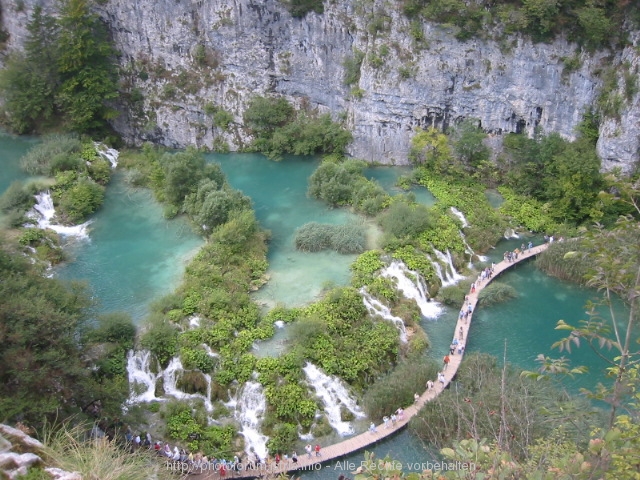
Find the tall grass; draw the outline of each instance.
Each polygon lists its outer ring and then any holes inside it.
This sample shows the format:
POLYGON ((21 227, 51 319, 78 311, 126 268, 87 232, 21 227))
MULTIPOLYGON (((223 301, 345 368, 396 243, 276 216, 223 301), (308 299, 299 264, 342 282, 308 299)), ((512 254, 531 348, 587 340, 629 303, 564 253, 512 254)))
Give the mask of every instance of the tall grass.
POLYGON ((65 163, 67 159, 77 157, 72 154, 77 154, 78 159, 82 148, 82 143, 78 137, 74 135, 52 135, 44 138, 43 142, 30 149, 20 160, 21 167, 26 171, 31 174, 52 175, 54 164, 60 166, 65 163))
POLYGON ((513 286, 500 282, 494 281, 480 292, 478 298, 483 305, 491 305, 509 300, 518 296, 518 292, 513 286))
POLYGON ((422 394, 425 390, 427 381, 436 379, 439 366, 435 361, 423 357, 419 359, 414 359, 401 363, 390 373, 375 382, 366 392, 363 399, 364 408, 369 418, 378 421, 384 416, 393 414, 399 407, 406 407, 414 403, 414 393, 422 394))
POLYGON ((310 222, 297 229, 295 236, 295 244, 297 249, 308 252, 315 252, 327 249, 334 250, 342 254, 362 253, 366 245, 365 227, 358 225, 338 225, 322 224, 315 222, 310 222))
POLYGON ((536 261, 536 266, 548 274, 564 280, 581 284, 585 284, 585 277, 588 267, 582 255, 585 251, 579 239, 572 239, 561 242, 555 242, 548 247, 546 251, 539 255, 536 261))
POLYGON ((67 471, 80 473, 83 478, 89 480, 138 480, 142 478, 154 478, 160 480, 173 478, 170 473, 151 451, 141 449, 136 452, 132 453, 115 442, 104 438, 90 438, 88 433, 91 429, 91 425, 83 425, 71 426, 67 424, 46 431, 43 440, 45 447, 43 452, 48 462, 67 471))

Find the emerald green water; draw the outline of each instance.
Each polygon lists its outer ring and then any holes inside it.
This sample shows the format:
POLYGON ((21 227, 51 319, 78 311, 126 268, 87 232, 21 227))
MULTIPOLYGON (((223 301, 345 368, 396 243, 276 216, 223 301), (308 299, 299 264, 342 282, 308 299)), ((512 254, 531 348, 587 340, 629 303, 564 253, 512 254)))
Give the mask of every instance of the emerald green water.
POLYGON ((194 234, 184 217, 169 221, 162 217, 162 207, 154 201, 149 190, 132 189, 125 184, 122 174, 117 173, 113 178, 107 190, 103 207, 92 219, 89 232, 90 241, 69 239, 66 249, 72 260, 55 270, 58 278, 86 280, 101 312, 122 311, 129 312, 136 321, 140 321, 147 313, 148 305, 155 299, 174 290, 178 285, 186 263, 202 244, 202 240, 194 234))
POLYGON ((38 140, 33 137, 22 137, 14 136, 0 130, 0 193, 4 192, 12 182, 17 180, 24 181, 31 177, 20 169, 19 160, 38 140))
POLYGON ((308 178, 318 166, 320 160, 313 158, 288 157, 279 162, 274 162, 259 154, 209 154, 206 159, 220 163, 232 187, 240 190, 252 198, 256 215, 262 226, 271 231, 268 256, 270 281, 255 294, 256 301, 270 306, 281 303, 291 306, 304 304, 314 299, 327 284, 346 284, 349 280, 349 264, 355 259, 356 255, 342 255, 329 251, 310 253, 301 252, 295 249, 294 238, 296 229, 311 221, 332 224, 344 224, 363 221, 360 217, 344 209, 330 209, 326 204, 306 196, 308 178))

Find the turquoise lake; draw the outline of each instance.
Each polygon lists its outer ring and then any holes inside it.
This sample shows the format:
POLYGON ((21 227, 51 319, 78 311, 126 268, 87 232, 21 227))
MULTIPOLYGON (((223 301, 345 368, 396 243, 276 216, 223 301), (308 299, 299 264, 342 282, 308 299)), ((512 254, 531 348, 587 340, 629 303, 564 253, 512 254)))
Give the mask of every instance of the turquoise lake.
MULTIPOLYGON (((66 248, 73 261, 55 270, 59 278, 86 280, 99 305, 98 311, 125 310, 138 320, 143 319, 152 300, 171 291, 179 282, 185 265, 202 243, 183 218, 170 221, 162 219, 162 210, 148 191, 128 188, 120 174, 116 174, 107 191, 104 207, 93 217, 89 241, 69 240, 66 248)), ((239 154, 219 155, 210 154, 206 159, 220 162, 232 185, 251 197, 260 223, 272 232, 269 254, 271 282, 256 294, 256 300, 268 306, 280 302, 292 305, 305 303, 315 298, 326 284, 346 284, 349 279, 349 264, 355 256, 344 256, 333 253, 300 253, 293 248, 295 229, 310 221, 329 223, 363 222, 370 229, 372 241, 375 237, 376 226, 343 209, 332 209, 306 196, 308 178, 319 162, 312 158, 288 158, 277 164, 260 155, 239 154)), ((550 350, 550 345, 562 336, 553 329, 560 318, 572 323, 584 317, 584 303, 595 296, 595 292, 548 277, 529 262, 503 274, 500 280, 513 285, 520 294, 517 298, 500 305, 476 309, 467 351, 482 351, 502 357, 506 338, 507 360, 524 369, 536 369, 536 354, 561 355, 550 350)), ((18 169, 18 158, 33 144, 34 140, 6 136, 0 136, 0 191, 4 191, 12 180, 28 178, 18 169)), ((451 339, 457 312, 448 310, 436 320, 424 320, 423 325, 433 344, 432 356, 439 359, 444 355, 451 339)), ((377 456, 389 453, 403 462, 422 460, 425 454, 418 440, 405 432, 376 447, 377 456)), ((570 388, 593 387, 601 375, 603 364, 584 347, 570 355, 575 364, 588 364, 592 373, 565 383, 570 388)), ((393 186, 398 175, 406 173, 408 169, 375 167, 367 170, 367 175, 377 180, 392 193, 400 193, 393 186)), ((520 246, 520 239, 501 242, 489 255, 496 260, 502 259, 502 251, 520 246)), ((341 473, 331 468, 310 475, 320 478, 337 478, 341 473)), ((417 189, 415 196, 428 205, 434 200, 425 189, 417 189)), ((346 460, 361 461, 363 454, 356 454, 346 460)))

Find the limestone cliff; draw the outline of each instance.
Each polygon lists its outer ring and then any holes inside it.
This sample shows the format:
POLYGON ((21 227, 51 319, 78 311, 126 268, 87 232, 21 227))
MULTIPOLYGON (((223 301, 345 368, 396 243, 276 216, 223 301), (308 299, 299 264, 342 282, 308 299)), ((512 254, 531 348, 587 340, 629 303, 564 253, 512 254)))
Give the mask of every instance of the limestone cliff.
MULTIPOLYGON (((512 37, 500 42, 475 40, 459 43, 449 29, 434 24, 412 25, 392 2, 350 0, 325 2, 325 14, 310 13, 303 19, 293 19, 279 0, 110 0, 97 8, 111 29, 123 69, 123 113, 114 126, 132 144, 148 140, 174 147, 192 144, 216 149, 226 142, 233 150, 242 146, 248 139, 239 122, 246 104, 253 95, 274 93, 345 119, 355 136, 349 152, 354 156, 382 163, 404 163, 415 126, 448 126, 470 116, 480 120, 482 128, 498 140, 501 133, 523 131, 531 134, 536 126, 570 139, 583 115, 601 96, 603 70, 615 67, 621 81, 608 94, 620 99, 625 95, 622 69, 629 75, 637 75, 639 35, 631 36, 631 45, 620 52, 576 53, 576 46, 559 39, 551 44, 534 44, 526 38, 512 37), (344 61, 359 51, 365 54, 357 83, 346 87, 344 61), (219 107, 234 114, 236 121, 225 130, 214 125, 213 114, 219 107)), ((634 92, 602 123, 598 147, 605 169, 618 165, 630 169, 639 156, 640 96, 634 92)), ((33 0, 25 0, 24 9, 18 13, 10 0, 2 0, 4 29, 10 34, 10 47, 19 47, 33 0)))

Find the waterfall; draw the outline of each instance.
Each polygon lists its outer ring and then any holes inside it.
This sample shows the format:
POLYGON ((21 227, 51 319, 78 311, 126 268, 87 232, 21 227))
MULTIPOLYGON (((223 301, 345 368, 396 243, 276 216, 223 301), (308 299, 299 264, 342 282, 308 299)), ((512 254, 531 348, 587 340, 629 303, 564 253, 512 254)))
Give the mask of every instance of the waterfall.
POLYGON ((469 226, 469 224, 465 217, 463 213, 456 208, 454 207, 450 207, 451 212, 457 217, 459 218, 462 224, 462 228, 465 228, 469 226))
POLYGON ((180 360, 177 356, 172 359, 166 369, 156 374, 152 373, 150 368, 151 352, 146 350, 136 351, 130 350, 127 357, 127 369, 130 388, 130 396, 127 402, 131 404, 136 403, 166 400, 156 396, 155 391, 157 379, 162 378, 165 395, 174 397, 180 400, 193 400, 198 399, 203 401, 205 408, 209 413, 213 411, 213 406, 210 400, 211 394, 211 375, 202 373, 207 382, 207 391, 206 396, 198 393, 189 394, 179 390, 176 386, 179 373, 184 371, 180 360))
POLYGON ((244 386, 239 394, 224 405, 228 408, 235 410, 234 417, 241 425, 240 435, 241 433, 245 440, 245 452, 251 456, 254 453, 258 455, 260 459, 265 460, 267 456, 267 452, 266 443, 268 438, 260 432, 260 428, 266 409, 266 398, 261 384, 255 381, 249 381, 244 386))
POLYGON ((418 273, 408 269, 402 262, 396 261, 392 261, 390 265, 382 270, 381 275, 387 278, 395 278, 397 282, 396 286, 406 298, 415 300, 423 316, 427 318, 436 319, 442 312, 442 308, 438 303, 429 301, 426 290, 421 277, 418 273))
MULTIPOLYGON (((55 210, 50 192, 46 191, 35 195, 36 203, 32 209, 27 212, 26 216, 31 219, 37 221, 37 228, 44 229, 50 229, 61 235, 88 239, 87 227, 92 221, 88 221, 80 225, 72 226, 71 227, 53 224, 51 222, 55 215, 55 210)), ((24 227, 31 227, 31 224, 25 224, 24 227)))
POLYGON ((155 396, 155 392, 158 375, 151 372, 150 365, 151 352, 147 350, 142 350, 138 351, 130 350, 127 355, 127 365, 128 379, 130 387, 130 395, 127 403, 131 404, 143 402, 150 402, 156 400, 163 400, 155 396))
POLYGON ((441 269, 436 268, 436 271, 440 271, 439 275, 438 275, 442 283, 442 287, 454 285, 459 281, 465 278, 465 277, 457 273, 453 264, 451 254, 449 250, 446 251, 446 254, 441 252, 434 248, 434 252, 439 262, 442 262, 444 265, 444 275, 441 269))
POLYGON ((365 287, 362 287, 359 291, 363 298, 363 302, 371 316, 380 316, 385 320, 390 321, 397 327, 400 333, 400 338, 402 342, 407 343, 407 334, 405 325, 403 319, 393 315, 388 307, 372 296, 367 292, 365 287))
POLYGON ((507 228, 504 233, 504 238, 507 239, 516 238, 516 239, 520 238, 518 234, 516 233, 514 229, 510 228, 507 228))
POLYGON ((94 142, 94 146, 98 155, 105 159, 109 161, 113 169, 117 167, 118 163, 119 151, 112 148, 109 148, 105 145, 99 142, 94 142))
POLYGON ((341 406, 346 407, 356 418, 363 418, 365 415, 355 401, 350 395, 347 389, 341 381, 336 377, 331 377, 322 372, 319 368, 308 362, 303 369, 307 378, 308 382, 315 390, 317 396, 321 398, 327 418, 330 424, 339 435, 344 436, 350 435, 354 433, 354 429, 350 423, 342 421, 341 416, 341 406))
POLYGON ((198 394, 200 393, 189 394, 182 391, 176 387, 179 373, 184 371, 183 366, 179 357, 172 358, 167 367, 162 373, 163 382, 163 386, 165 394, 180 400, 192 400, 199 399, 203 400, 206 411, 210 413, 213 411, 213 406, 210 399, 211 397, 211 375, 202 373, 207 382, 207 391, 206 395, 198 394))

